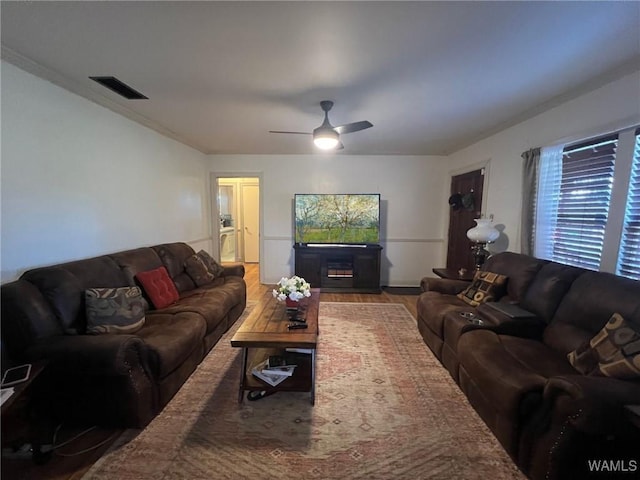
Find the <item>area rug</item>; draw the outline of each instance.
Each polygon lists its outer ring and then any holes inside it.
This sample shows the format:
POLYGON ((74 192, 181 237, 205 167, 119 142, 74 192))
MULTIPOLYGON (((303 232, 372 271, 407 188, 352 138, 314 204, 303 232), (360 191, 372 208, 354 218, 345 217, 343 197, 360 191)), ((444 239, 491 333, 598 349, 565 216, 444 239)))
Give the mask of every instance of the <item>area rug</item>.
POLYGON ((497 441, 467 402, 465 397, 423 342, 411 315, 402 304, 320 303, 317 386, 315 407, 310 404, 308 393, 281 392, 253 402, 238 403, 238 390, 241 362, 240 349, 232 348, 229 341, 235 329, 226 334, 158 417, 144 431, 127 431, 117 444, 84 475, 83 480, 198 479, 457 479, 524 479, 497 441))

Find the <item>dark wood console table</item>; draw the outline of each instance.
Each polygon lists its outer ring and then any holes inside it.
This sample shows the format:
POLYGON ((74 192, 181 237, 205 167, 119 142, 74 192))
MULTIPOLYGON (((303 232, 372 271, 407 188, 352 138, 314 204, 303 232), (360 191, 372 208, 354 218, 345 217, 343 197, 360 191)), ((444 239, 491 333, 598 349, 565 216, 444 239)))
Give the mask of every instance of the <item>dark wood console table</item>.
POLYGON ((323 292, 380 293, 380 268, 382 247, 378 245, 367 245, 363 246, 353 245, 328 245, 328 246, 297 244, 293 246, 295 251, 295 274, 304 278, 314 287, 320 287, 323 292))
POLYGON ((460 280, 469 281, 473 280, 475 274, 475 270, 468 270, 462 275, 460 275, 459 271, 455 269, 445 268, 433 268, 432 270, 438 277, 448 279, 455 279, 460 280))

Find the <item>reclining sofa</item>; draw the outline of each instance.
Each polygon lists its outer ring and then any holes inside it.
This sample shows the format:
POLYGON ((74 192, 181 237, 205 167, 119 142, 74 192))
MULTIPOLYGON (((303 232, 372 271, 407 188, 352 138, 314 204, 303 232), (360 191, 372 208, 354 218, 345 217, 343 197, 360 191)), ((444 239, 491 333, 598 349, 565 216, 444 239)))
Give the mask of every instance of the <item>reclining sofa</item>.
POLYGON ((246 305, 246 289, 243 266, 239 264, 224 266, 203 262, 202 257, 213 260, 203 251, 197 253, 186 243, 171 243, 126 251, 27 271, 20 278, 1 287, 1 322, 2 356, 12 364, 43 362, 46 366, 38 381, 37 408, 53 422, 81 422, 106 426, 141 427, 147 424, 170 400, 220 338, 241 315, 246 305), (136 324, 127 326, 94 326, 93 311, 87 309, 95 293, 106 296, 100 308, 130 316, 134 312, 136 324), (122 291, 135 295, 132 308, 122 313, 122 291), (194 273, 193 262, 204 267, 202 278, 194 273), (145 286, 140 283, 150 271, 155 273, 145 286))
POLYGON ((422 292, 417 302, 417 326, 425 342, 453 377, 474 408, 521 470, 531 479, 590 478, 595 462, 607 461, 608 473, 627 475, 632 471, 640 472, 640 419, 629 407, 640 403, 640 282, 606 273, 595 272, 505 251, 489 258, 482 268, 492 286, 480 286, 478 273, 473 282, 424 277, 421 282, 422 292), (516 312, 505 313, 497 310, 492 302, 518 307, 516 312))

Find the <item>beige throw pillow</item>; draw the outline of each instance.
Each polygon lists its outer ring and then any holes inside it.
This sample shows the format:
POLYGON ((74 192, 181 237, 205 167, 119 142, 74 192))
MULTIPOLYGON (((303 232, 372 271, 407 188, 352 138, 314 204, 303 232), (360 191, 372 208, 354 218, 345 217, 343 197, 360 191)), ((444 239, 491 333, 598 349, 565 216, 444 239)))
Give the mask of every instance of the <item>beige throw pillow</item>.
POLYGON ((456 296, 473 307, 489 301, 496 301, 504 295, 506 282, 508 277, 498 274, 486 271, 477 271, 470 285, 462 292, 456 296))
POLYGON ((607 376, 622 379, 640 379, 640 332, 638 327, 627 321, 619 313, 614 313, 605 326, 586 344, 567 355, 569 362, 580 372, 584 374, 607 376))

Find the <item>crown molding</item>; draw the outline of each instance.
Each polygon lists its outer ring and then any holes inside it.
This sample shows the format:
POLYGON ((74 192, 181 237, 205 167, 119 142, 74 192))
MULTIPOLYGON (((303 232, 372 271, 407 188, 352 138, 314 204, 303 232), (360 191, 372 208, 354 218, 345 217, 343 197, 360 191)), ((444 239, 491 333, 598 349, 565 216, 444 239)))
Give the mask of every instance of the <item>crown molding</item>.
POLYGON ((136 112, 77 81, 71 79, 66 76, 27 57, 3 45, 0 48, 0 58, 25 71, 79 96, 110 110, 115 113, 146 127, 164 136, 195 149, 204 154, 211 154, 206 148, 187 139, 175 132, 141 114, 136 112))

